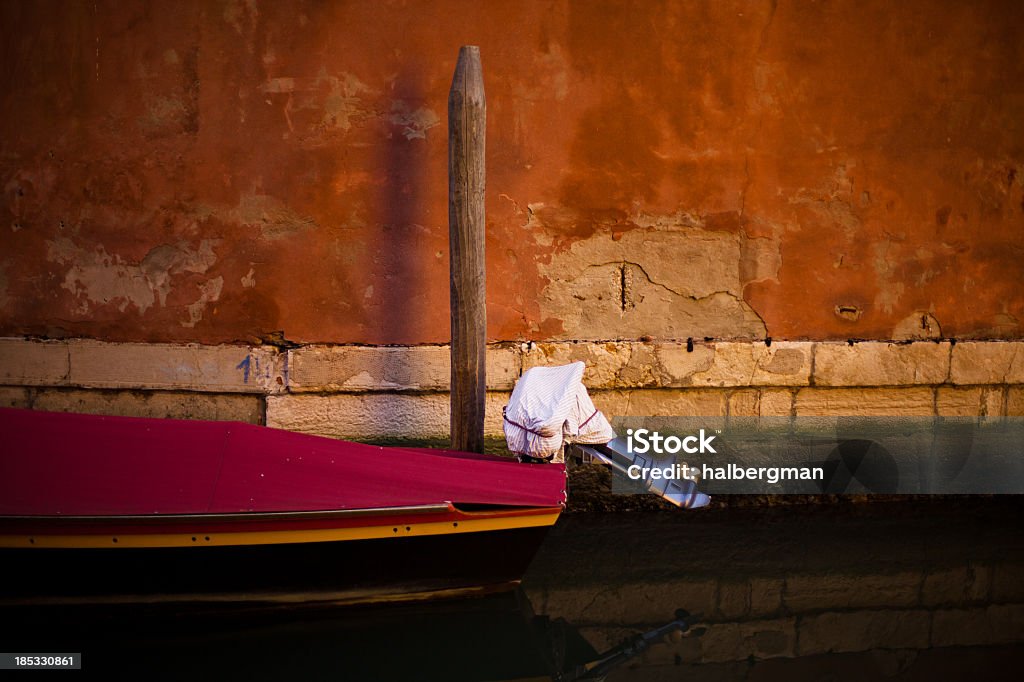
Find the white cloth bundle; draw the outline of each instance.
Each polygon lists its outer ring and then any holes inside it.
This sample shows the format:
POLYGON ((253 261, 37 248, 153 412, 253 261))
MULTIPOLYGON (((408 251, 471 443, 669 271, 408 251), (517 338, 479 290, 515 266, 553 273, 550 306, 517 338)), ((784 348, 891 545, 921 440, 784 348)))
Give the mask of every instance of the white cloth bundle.
POLYGON ((606 443, 614 438, 615 434, 604 415, 596 409, 582 381, 585 366, 583 362, 575 362, 568 365, 553 367, 535 367, 527 370, 517 382, 508 404, 504 410, 504 434, 510 451, 535 458, 547 458, 558 453, 564 443, 606 443))

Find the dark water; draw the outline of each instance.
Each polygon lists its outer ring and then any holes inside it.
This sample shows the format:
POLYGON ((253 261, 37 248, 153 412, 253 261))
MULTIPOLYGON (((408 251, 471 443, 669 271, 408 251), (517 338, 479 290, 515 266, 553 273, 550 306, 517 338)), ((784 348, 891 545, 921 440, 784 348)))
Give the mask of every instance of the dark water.
POLYGON ((82 651, 84 670, 108 675, 123 672, 151 679, 213 678, 217 679, 448 680, 598 679, 621 680, 854 680, 1019 679, 1018 663, 1024 659, 1024 532, 1021 528, 1022 501, 1007 497, 982 500, 800 507, 719 509, 694 512, 565 515, 549 536, 518 592, 467 600, 372 608, 125 605, 74 609, 45 607, 3 609, 3 651, 82 651), (638 637, 674 620, 677 609, 689 611, 700 624, 684 637, 677 632, 649 646, 637 645, 638 637))

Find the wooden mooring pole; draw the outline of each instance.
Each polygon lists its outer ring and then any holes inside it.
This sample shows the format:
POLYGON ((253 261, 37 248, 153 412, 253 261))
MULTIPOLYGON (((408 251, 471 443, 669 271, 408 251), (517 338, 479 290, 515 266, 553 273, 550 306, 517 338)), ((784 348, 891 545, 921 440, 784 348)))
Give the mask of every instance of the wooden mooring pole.
POLYGON ((460 50, 448 101, 449 133, 449 203, 451 346, 451 443, 454 450, 483 453, 486 386, 485 222, 484 196, 485 192, 485 161, 486 105, 479 48, 475 46, 463 46, 460 50))

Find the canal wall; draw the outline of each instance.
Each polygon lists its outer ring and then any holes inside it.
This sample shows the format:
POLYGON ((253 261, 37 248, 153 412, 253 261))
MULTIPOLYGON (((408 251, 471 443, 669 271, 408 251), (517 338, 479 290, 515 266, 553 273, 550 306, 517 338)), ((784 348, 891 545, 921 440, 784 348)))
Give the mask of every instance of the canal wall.
MULTIPOLYGON (((333 437, 367 440, 448 438, 450 354, 446 346, 382 347, 312 345, 286 349, 273 346, 109 343, 86 339, 37 340, 0 338, 0 404, 11 407, 142 416, 238 420, 333 437)), ((636 342, 495 344, 488 348, 487 435, 501 438, 501 410, 521 373, 530 367, 582 360, 588 364, 584 378, 598 407, 609 416, 654 415, 747 416, 855 415, 1024 416, 1024 341, 911 341, 907 342, 636 342)))
POLYGON ((313 433, 361 439, 447 437, 449 310, 446 102, 459 46, 479 45, 488 100, 486 226, 488 376, 487 433, 500 436, 500 410, 518 375, 529 366, 583 359, 595 401, 608 415, 1021 414, 1024 379, 1024 270, 1024 74, 1020 53, 1024 6, 1011 0, 937 6, 928 0, 830 2, 569 2, 485 3, 456 0, 262 3, 249 0, 93 3, 53 0, 0 3, 0 140, 0 399, 7 405, 45 409, 242 420, 313 433))

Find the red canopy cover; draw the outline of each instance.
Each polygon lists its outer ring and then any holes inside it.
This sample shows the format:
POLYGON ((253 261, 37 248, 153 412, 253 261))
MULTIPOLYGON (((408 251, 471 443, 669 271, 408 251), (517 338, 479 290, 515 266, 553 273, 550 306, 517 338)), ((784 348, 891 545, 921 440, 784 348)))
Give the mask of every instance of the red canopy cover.
POLYGON ((424 448, 384 448, 240 423, 119 417, 0 409, 0 516, 185 514, 363 509, 445 503, 555 507, 565 502, 566 476, 562 464, 520 464, 507 458, 424 448))

